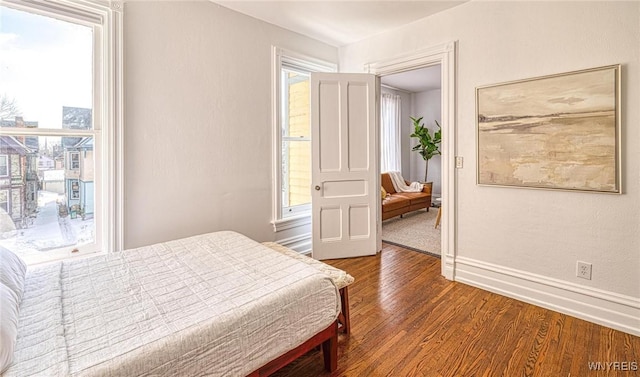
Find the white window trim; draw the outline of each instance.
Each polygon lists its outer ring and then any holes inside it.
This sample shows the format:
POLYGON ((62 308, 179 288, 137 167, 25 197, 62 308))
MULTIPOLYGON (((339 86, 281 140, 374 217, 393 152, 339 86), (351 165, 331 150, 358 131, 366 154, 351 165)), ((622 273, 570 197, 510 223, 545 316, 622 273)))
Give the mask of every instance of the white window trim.
MULTIPOLYGON (((100 23, 100 27, 94 29, 94 129, 99 132, 86 134, 95 137, 95 152, 103 163, 96 165, 96 175, 103 177, 96 190, 99 200, 96 201, 96 209, 103 211, 101 226, 96 228, 96 238, 100 243, 98 247, 101 253, 123 250, 123 244, 123 155, 123 1, 73 0, 50 0, 43 2, 16 0, 1 0, 0 4, 16 9, 52 17, 62 20, 92 26, 100 23)), ((27 128, 2 130, 9 135, 46 136, 47 130, 27 128)), ((74 136, 81 134, 80 130, 64 130, 48 136, 59 135, 65 132, 74 136)))
POLYGON ((272 180, 273 184, 272 189, 272 223, 276 232, 283 230, 305 225, 311 224, 311 210, 310 205, 298 206, 299 208, 289 216, 284 216, 283 212, 281 191, 282 183, 281 167, 282 161, 281 148, 282 144, 281 125, 281 80, 280 73, 283 65, 287 65, 301 68, 303 71, 316 72, 337 72, 337 64, 328 62, 291 51, 276 46, 272 46, 272 129, 273 141, 272 146, 273 163, 272 180))

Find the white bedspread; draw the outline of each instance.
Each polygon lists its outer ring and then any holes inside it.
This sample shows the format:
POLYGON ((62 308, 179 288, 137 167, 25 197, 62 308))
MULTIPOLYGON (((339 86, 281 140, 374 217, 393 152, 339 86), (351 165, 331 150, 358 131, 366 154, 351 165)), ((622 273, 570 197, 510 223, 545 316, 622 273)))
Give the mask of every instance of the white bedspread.
POLYGON ((244 376, 303 342, 335 321, 341 308, 337 289, 329 278, 312 267, 270 249, 235 232, 218 232, 81 260, 69 261, 28 270, 20 316, 14 363, 2 377, 24 376, 244 376))

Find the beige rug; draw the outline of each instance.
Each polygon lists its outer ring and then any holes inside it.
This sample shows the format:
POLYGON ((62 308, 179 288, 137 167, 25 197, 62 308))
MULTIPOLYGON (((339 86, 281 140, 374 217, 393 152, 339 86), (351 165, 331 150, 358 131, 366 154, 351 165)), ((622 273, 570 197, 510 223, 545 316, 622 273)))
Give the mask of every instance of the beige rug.
POLYGON ((411 212, 404 215, 403 218, 395 217, 384 221, 382 225, 382 239, 387 242, 399 245, 438 256, 441 254, 440 225, 437 230, 434 227, 437 214, 439 208, 430 208, 429 212, 422 210, 411 212))

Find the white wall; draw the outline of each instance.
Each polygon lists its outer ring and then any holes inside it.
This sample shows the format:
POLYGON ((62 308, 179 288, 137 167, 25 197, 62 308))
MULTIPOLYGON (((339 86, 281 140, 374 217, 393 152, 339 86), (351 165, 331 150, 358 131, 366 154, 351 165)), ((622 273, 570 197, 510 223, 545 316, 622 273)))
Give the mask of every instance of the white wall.
POLYGON ((130 248, 176 238, 223 229, 237 230, 257 240, 271 240, 275 238, 271 220, 272 208, 271 44, 336 63, 338 49, 226 9, 208 1, 192 2, 145 1, 125 3, 124 23, 125 123, 125 247, 130 248))
MULTIPOLYGON (((441 89, 431 90, 412 94, 412 98, 414 111, 413 112, 417 118, 423 117, 422 123, 433 133, 439 130, 435 122, 437 120, 441 125, 441 89)), ((437 155, 430 159, 427 181, 433 183, 432 192, 437 196, 441 196, 441 156, 437 155)), ((424 159, 416 152, 411 153, 411 180, 416 181, 424 181, 425 163, 424 159)), ((413 144, 416 144, 416 139, 413 139, 413 144)))
POLYGON ((634 333, 640 333, 640 179, 640 73, 640 2, 602 2, 473 1, 384 34, 339 49, 342 71, 361 72, 365 64, 395 57, 451 41, 457 41, 457 65, 456 154, 464 157, 465 167, 456 171, 456 202, 456 279, 634 333), (622 168, 624 193, 620 195, 476 186, 475 88, 484 85, 613 64, 622 63, 622 168), (592 281, 576 278, 577 260, 593 263, 592 281))

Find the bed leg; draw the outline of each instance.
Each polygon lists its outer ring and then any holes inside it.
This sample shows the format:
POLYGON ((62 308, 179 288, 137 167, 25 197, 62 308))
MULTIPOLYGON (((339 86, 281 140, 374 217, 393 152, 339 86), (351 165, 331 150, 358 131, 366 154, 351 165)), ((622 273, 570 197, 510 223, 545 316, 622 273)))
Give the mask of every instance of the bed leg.
POLYGON ((348 291, 348 287, 345 287, 340 290, 341 306, 341 312, 339 315, 339 320, 341 327, 342 332, 347 335, 350 334, 350 323, 349 306, 348 291))
POLYGON ((325 370, 332 372, 337 369, 337 344, 338 340, 337 333, 337 321, 335 324, 336 328, 336 332, 328 339, 322 343, 323 354, 325 370))

